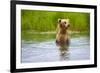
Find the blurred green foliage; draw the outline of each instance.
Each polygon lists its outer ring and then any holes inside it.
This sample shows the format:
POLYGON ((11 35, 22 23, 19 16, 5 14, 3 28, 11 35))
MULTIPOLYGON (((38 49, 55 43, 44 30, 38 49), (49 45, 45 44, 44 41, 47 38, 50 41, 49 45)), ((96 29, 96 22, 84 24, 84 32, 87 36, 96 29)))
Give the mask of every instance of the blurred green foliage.
POLYGON ((29 10, 21 10, 21 27, 22 31, 32 30, 33 31, 40 32, 44 31, 42 32, 49 31, 55 31, 57 26, 57 22, 59 18, 63 18, 65 19, 69 18, 70 20, 71 25, 69 26, 71 26, 70 29, 72 31, 85 31, 89 32, 90 28, 90 15, 89 13, 85 13, 81 12, 83 13, 77 12, 56 12, 52 11, 54 12, 50 11, 43 11, 29 10))

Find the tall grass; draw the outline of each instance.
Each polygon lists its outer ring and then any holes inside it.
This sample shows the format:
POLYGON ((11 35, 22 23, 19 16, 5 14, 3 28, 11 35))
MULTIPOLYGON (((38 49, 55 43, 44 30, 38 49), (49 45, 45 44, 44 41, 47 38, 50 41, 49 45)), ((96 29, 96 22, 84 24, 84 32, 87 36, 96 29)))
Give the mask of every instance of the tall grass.
POLYGON ((57 20, 60 18, 65 18, 65 19, 69 18, 70 20, 71 25, 70 30, 75 31, 89 31, 90 27, 90 14, 88 13, 72 12, 59 12, 45 11, 28 10, 21 10, 21 25, 22 31, 32 30, 35 31, 39 31, 37 32, 41 31, 45 32, 46 31, 55 31, 57 24, 57 20))

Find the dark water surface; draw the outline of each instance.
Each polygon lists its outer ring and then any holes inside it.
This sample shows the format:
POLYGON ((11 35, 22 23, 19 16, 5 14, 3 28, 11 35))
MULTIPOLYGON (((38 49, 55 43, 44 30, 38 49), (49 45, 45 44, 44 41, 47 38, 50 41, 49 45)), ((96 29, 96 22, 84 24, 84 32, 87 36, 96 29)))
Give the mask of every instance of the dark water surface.
POLYGON ((56 41, 52 39, 52 40, 45 41, 39 42, 27 41, 29 42, 25 41, 22 41, 22 49, 21 53, 22 51, 21 55, 22 53, 21 58, 21 62, 24 63, 44 62, 59 61, 67 60, 65 61, 74 60, 88 60, 90 57, 90 48, 89 37, 73 37, 72 36, 71 41, 69 49, 68 54, 66 54, 62 56, 60 54, 59 47, 56 46, 55 42, 56 41))

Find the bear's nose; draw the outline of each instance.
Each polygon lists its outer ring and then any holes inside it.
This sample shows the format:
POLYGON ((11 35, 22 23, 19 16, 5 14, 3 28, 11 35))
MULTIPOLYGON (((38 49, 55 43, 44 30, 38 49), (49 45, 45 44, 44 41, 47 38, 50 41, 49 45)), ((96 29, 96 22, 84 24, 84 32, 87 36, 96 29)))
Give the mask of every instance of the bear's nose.
POLYGON ((61 24, 60 25, 60 26, 65 27, 65 24, 63 23, 61 24))

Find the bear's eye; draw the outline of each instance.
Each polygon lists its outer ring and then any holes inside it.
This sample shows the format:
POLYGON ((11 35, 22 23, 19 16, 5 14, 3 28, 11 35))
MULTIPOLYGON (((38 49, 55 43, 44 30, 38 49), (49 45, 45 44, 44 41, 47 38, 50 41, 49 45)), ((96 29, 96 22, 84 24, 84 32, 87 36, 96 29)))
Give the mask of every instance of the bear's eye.
POLYGON ((63 23, 66 24, 66 22, 63 23))

